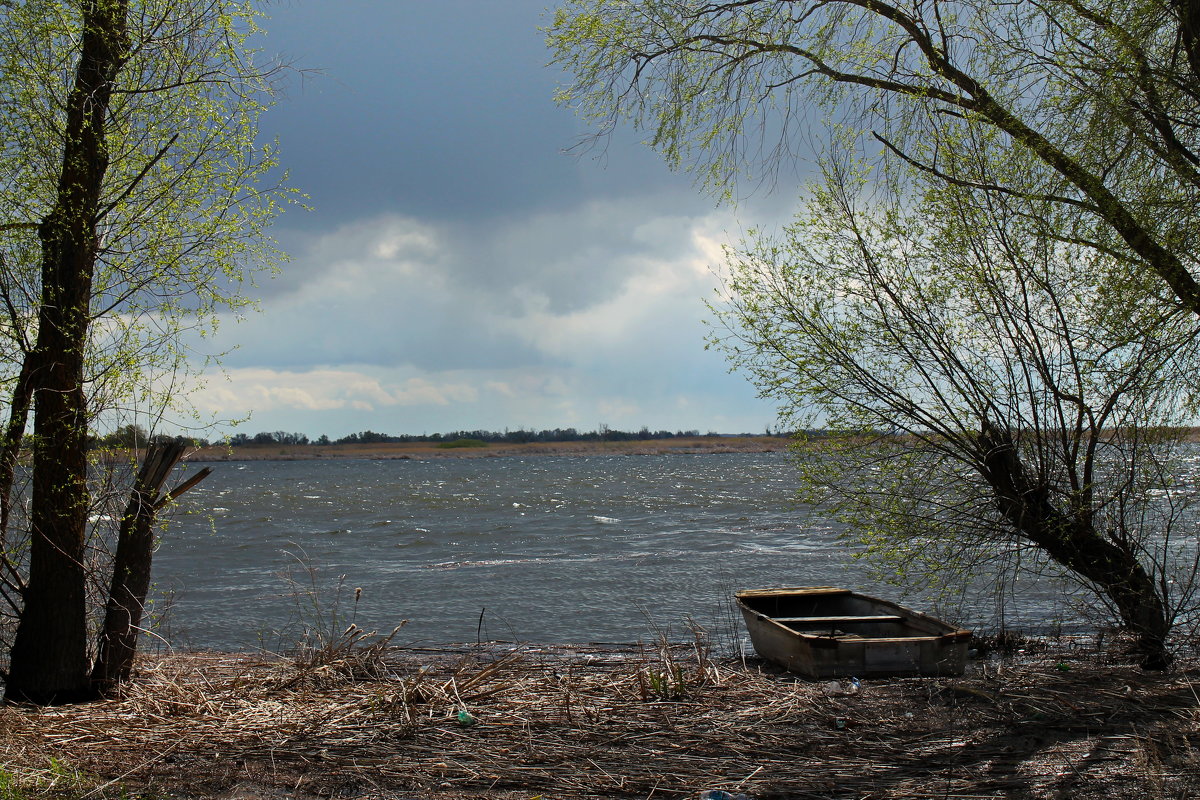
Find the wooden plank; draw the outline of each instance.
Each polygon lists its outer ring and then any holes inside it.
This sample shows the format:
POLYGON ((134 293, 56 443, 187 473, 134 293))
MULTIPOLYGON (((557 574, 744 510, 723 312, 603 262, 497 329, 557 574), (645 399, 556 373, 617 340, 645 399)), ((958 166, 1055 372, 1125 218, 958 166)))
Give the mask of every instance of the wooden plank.
POLYGON ((798 596, 816 596, 847 595, 852 593, 849 589, 826 586, 816 586, 812 587, 797 587, 762 589, 743 590, 736 592, 736 596, 740 598, 774 597, 783 596, 793 597, 798 596))

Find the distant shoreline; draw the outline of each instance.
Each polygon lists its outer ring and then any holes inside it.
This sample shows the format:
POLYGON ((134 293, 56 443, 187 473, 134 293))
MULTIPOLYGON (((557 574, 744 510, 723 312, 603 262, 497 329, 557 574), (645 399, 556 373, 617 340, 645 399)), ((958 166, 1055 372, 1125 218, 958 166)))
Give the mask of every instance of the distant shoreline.
MULTIPOLYGON (((606 441, 587 440, 519 443, 491 442, 476 446, 447 446, 445 441, 346 443, 290 445, 286 444, 209 445, 192 451, 184 460, 199 463, 249 461, 340 460, 428 460, 454 458, 621 455, 706 454, 785 452, 794 445, 795 439, 779 436, 697 436, 606 441)), ((1183 428, 1177 437, 1184 442, 1200 443, 1200 427, 1183 428)))
POLYGON ((282 461, 336 459, 391 460, 423 460, 462 458, 619 455, 706 454, 783 452, 792 444, 790 439, 768 436, 742 437, 716 437, 698 436, 648 440, 610 441, 535 442, 523 444, 494 443, 473 447, 440 447, 438 442, 423 442, 313 445, 285 445, 273 444, 237 446, 213 445, 199 449, 188 455, 186 461, 199 463, 234 461, 282 461))

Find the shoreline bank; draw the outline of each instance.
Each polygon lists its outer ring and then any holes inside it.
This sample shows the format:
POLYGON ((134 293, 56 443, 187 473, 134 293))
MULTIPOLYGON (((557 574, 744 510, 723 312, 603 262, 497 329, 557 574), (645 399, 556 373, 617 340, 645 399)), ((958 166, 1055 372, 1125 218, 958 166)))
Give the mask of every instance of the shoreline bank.
POLYGON ((880 800, 958 797, 1050 798, 1057 796, 1140 799, 1200 796, 1200 662, 1194 648, 1167 674, 1145 673, 1123 661, 1110 645, 1073 641, 1032 643, 1019 656, 975 662, 962 678, 901 678, 865 680, 857 693, 794 677, 755 660, 716 657, 701 643, 618 648, 515 648, 481 645, 436 652, 334 647, 289 660, 215 652, 139 657, 136 678, 123 699, 51 709, 0 708, 0 754, 11 777, 30 782, 48 774, 47 765, 80 770, 90 781, 74 797, 114 798, 142 791, 157 797, 265 800, 341 797, 419 800, 504 800, 610 798, 694 799, 709 789, 758 799, 871 797, 880 800))

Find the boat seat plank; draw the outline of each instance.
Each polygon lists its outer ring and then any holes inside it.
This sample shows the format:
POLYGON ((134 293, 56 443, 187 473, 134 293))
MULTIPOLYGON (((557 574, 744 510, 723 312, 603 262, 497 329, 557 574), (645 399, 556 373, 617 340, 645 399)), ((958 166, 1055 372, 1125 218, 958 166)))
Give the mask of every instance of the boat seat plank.
POLYGON ((808 616, 786 617, 770 617, 777 622, 784 623, 805 623, 822 624, 852 622, 899 622, 903 618, 898 615, 852 615, 850 616, 808 616))

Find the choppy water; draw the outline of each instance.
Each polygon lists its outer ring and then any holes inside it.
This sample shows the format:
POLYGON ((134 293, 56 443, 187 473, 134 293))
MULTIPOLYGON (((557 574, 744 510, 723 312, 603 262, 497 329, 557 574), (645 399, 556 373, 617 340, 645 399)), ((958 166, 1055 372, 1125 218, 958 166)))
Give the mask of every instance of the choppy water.
MULTIPOLYGON (((219 648, 284 647, 302 625, 326 621, 340 596, 341 621, 383 631, 410 619, 398 642, 424 644, 476 641, 476 637, 541 642, 635 641, 652 635, 653 626, 669 626, 681 633, 688 615, 707 626, 722 625, 733 589, 780 585, 832 584, 858 587, 895 597, 896 589, 874 585, 847 549, 835 543, 834 525, 794 503, 795 471, 783 453, 366 461, 222 462, 211 477, 183 498, 190 513, 176 515, 154 560, 159 610, 170 600, 162 631, 176 645, 219 648)), ((1057 593, 1035 590, 1005 611, 1010 621, 1045 621, 1061 612, 1057 593)), ((965 623, 994 622, 992 608, 979 605, 957 611, 965 623)))

